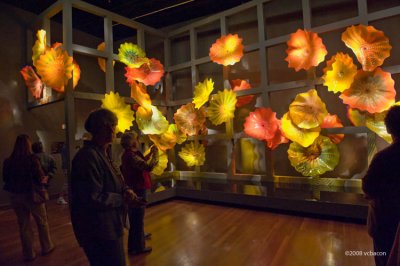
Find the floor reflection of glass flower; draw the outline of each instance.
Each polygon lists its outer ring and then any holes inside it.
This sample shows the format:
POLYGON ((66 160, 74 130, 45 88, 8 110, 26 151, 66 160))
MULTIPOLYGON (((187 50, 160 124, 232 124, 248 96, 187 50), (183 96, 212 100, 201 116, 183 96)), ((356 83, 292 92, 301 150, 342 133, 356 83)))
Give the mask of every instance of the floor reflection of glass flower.
POLYGON ((139 67, 148 60, 144 51, 137 45, 132 43, 126 43, 128 42, 121 44, 119 48, 119 52, 118 56, 120 61, 128 66, 133 68, 137 68, 139 67))
POLYGON ((239 62, 243 55, 243 51, 244 47, 242 43, 242 39, 236 34, 232 35, 231 33, 227 35, 223 35, 221 38, 217 39, 215 43, 211 46, 209 54, 211 61, 225 66, 229 65, 233 65, 238 62, 239 62))
POLYGON ((344 90, 349 88, 357 72, 357 68, 352 59, 349 55, 342 53, 338 53, 332 57, 328 62, 327 60, 327 65, 324 69, 324 74, 322 78, 324 79, 324 85, 328 87, 328 91, 331 91, 335 93, 339 92, 343 92, 344 90))
POLYGON ((169 124, 167 120, 162 113, 156 106, 152 106, 152 113, 151 117, 146 117, 148 116, 143 117, 141 112, 138 111, 136 114, 136 122, 140 130, 141 130, 143 134, 161 134, 165 132, 168 128, 169 124))
POLYGON ((388 38, 384 35, 383 31, 376 30, 373 26, 369 26, 361 25, 356 26, 352 26, 347 28, 345 32, 343 32, 342 36, 342 40, 354 53, 361 64, 364 71, 373 71, 377 66, 381 66, 386 58, 390 56, 391 44, 390 46, 388 38))
MULTIPOLYGON (((104 58, 100 58, 99 56, 98 60, 98 64, 100 68, 103 72, 106 72, 106 60, 104 58)), ((105 51, 105 42, 100 43, 97 47, 97 50, 100 51, 105 51)), ((113 66, 115 65, 115 61, 113 59, 113 66)))
POLYGON ((293 167, 304 176, 319 176, 323 174, 328 171, 332 171, 336 167, 339 162, 340 156, 339 151, 336 145, 327 137, 319 136, 312 145, 306 148, 303 147, 297 143, 294 142, 290 144, 288 151, 288 157, 293 167))
MULTIPOLYGON (((246 80, 236 79, 234 80, 230 80, 230 84, 233 91, 236 91, 247 90, 251 88, 251 86, 246 80)), ((241 96, 237 97, 237 100, 236 107, 240 107, 250 103, 254 98, 256 96, 252 95, 249 95, 245 96, 241 96)))
POLYGON ((189 103, 182 106, 178 109, 174 115, 174 120, 177 126, 181 131, 189 136, 197 135, 204 127, 206 118, 206 114, 205 107, 201 107, 200 109, 196 109, 194 103, 189 103))
MULTIPOLYGON (((337 115, 333 115, 329 114, 327 116, 326 115, 322 124, 321 123, 321 128, 338 128, 343 127, 343 125, 337 115)), ((344 134, 330 134, 326 135, 331 139, 332 142, 336 144, 340 143, 343 139, 344 138, 344 134)))
POLYGON ((388 109, 394 104, 396 92, 394 86, 394 82, 389 72, 386 72, 377 67, 374 71, 368 72, 361 70, 358 71, 350 88, 346 90, 339 96, 345 104, 348 104, 352 108, 356 108, 362 111, 366 111, 373 113, 381 112, 388 109))
POLYGON ((317 93, 316 89, 312 89, 307 92, 298 94, 297 95, 294 100, 289 106, 289 111, 290 117, 294 124, 301 128, 308 129, 317 127, 321 125, 325 116, 328 114, 325 104, 320 98, 317 93))
POLYGON ((282 118, 281 122, 282 124, 282 130, 285 136, 289 139, 300 144, 301 146, 306 147, 310 146, 320 134, 320 127, 318 127, 310 129, 303 129, 296 126, 292 121, 288 113, 286 113, 282 118))
POLYGON ((130 84, 135 80, 144 84, 147 86, 152 85, 152 86, 159 82, 164 74, 164 70, 163 66, 160 61, 154 58, 150 58, 148 62, 143 63, 140 67, 136 68, 128 67, 125 68, 126 71, 125 76, 127 79, 127 83, 130 84))
POLYGON ((141 83, 139 83, 135 81, 134 80, 131 84, 131 97, 141 106, 145 109, 147 114, 151 115, 152 106, 152 102, 150 96, 147 92, 146 87, 141 83))
POLYGON ((102 104, 101 107, 109 110, 113 112, 114 112, 118 119, 118 122, 116 130, 118 132, 126 132, 124 131, 131 129, 129 128, 133 125, 134 117, 134 112, 131 108, 129 104, 126 104, 123 98, 119 96, 119 93, 110 92, 110 94, 105 94, 105 98, 102 100, 102 104))
POLYGON ((39 30, 36 35, 37 37, 37 39, 32 49, 32 61, 34 66, 36 67, 36 62, 42 54, 46 51, 47 47, 46 36, 46 31, 44 30, 39 30))
POLYGON ((199 82, 195 87, 194 93, 194 97, 192 102, 194 103, 196 108, 199 108, 205 104, 209 99, 209 97, 214 88, 214 83, 211 78, 209 79, 206 78, 203 82, 199 82))
POLYGON ((42 92, 43 88, 43 84, 39 77, 36 74, 34 70, 31 66, 24 66, 26 67, 22 68, 20 72, 23 77, 24 80, 26 85, 35 99, 40 99, 41 97, 42 92))
POLYGON ((220 91, 216 94, 212 95, 209 105, 207 109, 207 115, 212 123, 215 125, 219 125, 225 122, 227 122, 234 117, 235 107, 237 101, 236 97, 236 93, 231 90, 224 89, 224 91, 220 91))
POLYGON ((316 66, 323 61, 327 53, 327 51, 323 43, 321 38, 315 33, 298 29, 296 32, 290 35, 290 38, 287 42, 288 48, 286 52, 288 56, 284 59, 289 63, 289 67, 293 68, 297 71, 302 69, 307 70, 314 66, 316 66))
POLYGON ((68 81, 72 77, 73 63, 73 58, 69 56, 67 52, 60 49, 56 49, 52 48, 47 50, 44 54, 42 54, 36 62, 37 71, 41 78, 44 83, 49 87, 55 90, 60 92, 64 92, 64 86, 67 85, 68 81))
POLYGON ((279 128, 279 121, 276 117, 276 113, 270 108, 266 108, 262 107, 263 108, 257 108, 254 112, 250 112, 244 123, 244 132, 249 136, 260 140, 264 140, 271 139, 275 136, 276 132, 279 128))
POLYGON ((205 147, 197 142, 191 142, 186 144, 178 154, 185 162, 189 167, 194 166, 200 166, 204 164, 205 160, 205 147))

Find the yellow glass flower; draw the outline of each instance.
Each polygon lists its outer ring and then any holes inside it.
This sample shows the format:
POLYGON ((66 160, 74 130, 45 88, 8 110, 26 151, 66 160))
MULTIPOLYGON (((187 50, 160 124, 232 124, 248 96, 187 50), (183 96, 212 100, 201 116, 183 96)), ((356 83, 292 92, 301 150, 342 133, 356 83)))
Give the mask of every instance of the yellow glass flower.
POLYGON ((285 136, 289 139, 300 144, 301 146, 306 147, 310 146, 320 134, 320 127, 318 127, 310 129, 303 129, 296 126, 292 121, 288 113, 287 113, 282 117, 281 124, 282 130, 285 136))
POLYGON ((103 100, 102 98, 102 103, 101 107, 109 110, 113 112, 117 116, 118 120, 118 124, 116 128, 117 133, 118 132, 126 132, 124 131, 131 129, 129 128, 133 125, 134 117, 134 111, 132 110, 131 109, 130 105, 125 103, 123 97, 120 97, 119 93, 110 92, 110 94, 105 94, 105 98, 103 100))
MULTIPOLYGON (((161 150, 158 150, 158 162, 151 172, 152 173, 159 176, 162 175, 167 167, 168 163, 168 156, 166 152, 161 150)), ((144 156, 145 156, 150 153, 150 149, 149 149, 145 151, 144 156)))
POLYGON ((209 99, 209 97, 214 88, 214 81, 213 83, 212 79, 208 79, 206 78, 203 82, 199 82, 195 87, 194 93, 194 97, 192 102, 194 103, 196 108, 198 109, 206 103, 209 99))
POLYGON ((339 151, 336 145, 327 137, 319 136, 311 146, 305 148, 295 142, 291 143, 288 150, 288 157, 293 167, 304 176, 319 176, 323 174, 328 171, 332 171, 338 165, 340 157, 339 151))
POLYGON ((150 96, 147 92, 146 88, 144 84, 133 81, 131 84, 131 97, 141 106, 146 110, 149 115, 151 115, 152 103, 150 96))
POLYGON ((42 54, 46 51, 47 47, 46 38, 46 31, 41 29, 36 33, 37 39, 32 49, 32 61, 34 66, 36 67, 36 62, 42 54))
POLYGON ((224 35, 220 38, 216 40, 216 42, 212 45, 210 49, 209 54, 210 59, 214 62, 225 66, 232 65, 240 61, 243 55, 243 51, 244 47, 242 43, 242 39, 236 34, 227 34, 229 35, 224 35))
POLYGON ((128 66, 133 68, 137 68, 141 66, 144 63, 148 61, 148 60, 145 53, 138 45, 131 43, 122 43, 119 48, 119 52, 118 56, 120 61, 128 66))
POLYGON ((325 103, 321 100, 317 93, 316 89, 312 89, 307 92, 298 94, 293 102, 289 106, 289 114, 291 119, 296 126, 300 128, 309 129, 317 127, 321 125, 325 117, 328 113, 326 109, 325 103))
POLYGON ((354 126, 365 126, 366 124, 366 112, 359 111, 358 109, 348 108, 347 112, 347 116, 351 122, 354 126))
POLYGON ((196 109, 194 103, 189 103, 182 106, 178 109, 174 115, 174 120, 176 124, 180 131, 181 131, 189 136, 197 135, 204 128, 205 124, 206 116, 206 112, 204 107, 199 108, 201 109, 196 109))
POLYGON ((205 160, 205 147, 197 142, 191 142, 187 144, 186 144, 178 154, 185 162, 189 167, 194 166, 200 166, 204 164, 205 160))
MULTIPOLYGON (((106 60, 104 58, 100 58, 99 56, 98 60, 98 64, 100 68, 103 72, 106 72, 106 60)), ((105 49, 105 42, 100 43, 97 47, 97 50, 100 51, 104 51, 105 49)), ((113 65, 115 65, 115 61, 113 59, 113 65)))
POLYGON ((385 125, 384 120, 387 114, 387 111, 383 111, 385 112, 372 114, 367 114, 366 119, 366 127, 367 127, 372 131, 389 143, 392 143, 392 139, 391 134, 388 133, 385 125))
POLYGON ((165 150, 170 149, 174 147, 176 143, 180 144, 184 142, 186 140, 187 136, 179 130, 175 124, 170 124, 167 130, 163 133, 159 135, 149 135, 149 137, 153 142, 159 150, 165 150))
POLYGON ((384 35, 383 31, 379 31, 372 26, 366 26, 359 24, 361 25, 348 27, 342 35, 342 39, 348 48, 352 49, 358 60, 361 64, 364 71, 373 71, 376 67, 381 66, 386 58, 390 56, 390 52, 392 47, 389 43, 388 38, 384 35))
POLYGON ((77 85, 80 79, 81 73, 81 71, 79 65, 75 62, 77 61, 73 61, 73 87, 74 89, 77 85))
POLYGON ((335 93, 339 92, 343 92, 345 90, 349 88, 357 72, 357 68, 352 59, 349 55, 342 53, 338 53, 330 59, 327 63, 327 67, 323 69, 324 73, 323 77, 324 81, 324 85, 328 87, 328 91, 331 91, 335 93))
POLYGON ((235 107, 237 101, 235 92, 231 90, 224 89, 224 91, 220 91, 216 94, 213 95, 210 101, 209 106, 207 109, 207 116, 214 125, 219 125, 225 122, 227 122, 234 117, 235 107))
POLYGON ((67 52, 60 49, 49 48, 44 54, 42 54, 36 62, 36 66, 38 74, 40 75, 43 82, 49 87, 55 90, 60 92, 64 92, 64 86, 67 85, 68 81, 72 77, 73 63, 73 58, 69 56, 67 52))
POLYGON ((136 114, 136 122, 139 128, 143 133, 144 134, 161 134, 165 132, 168 128, 169 124, 167 120, 163 115, 161 111, 155 106, 151 106, 152 113, 151 117, 143 117, 141 112, 138 111, 136 114))

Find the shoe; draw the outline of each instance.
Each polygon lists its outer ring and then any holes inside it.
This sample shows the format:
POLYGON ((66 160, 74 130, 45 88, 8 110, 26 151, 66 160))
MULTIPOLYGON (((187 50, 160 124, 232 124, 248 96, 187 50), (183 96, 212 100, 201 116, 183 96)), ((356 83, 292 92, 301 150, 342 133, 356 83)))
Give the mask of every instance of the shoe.
POLYGON ((57 204, 64 205, 68 204, 68 203, 63 197, 59 197, 57 200, 57 204))
POLYGON ((33 261, 38 257, 35 255, 32 257, 25 257, 24 260, 25 262, 29 262, 33 261))
POLYGON ((55 246, 54 246, 49 250, 41 253, 42 257, 43 256, 47 255, 51 253, 55 250, 55 246))
POLYGON ((128 254, 132 255, 136 255, 150 252, 152 251, 152 247, 146 247, 140 250, 132 250, 128 251, 128 254))
POLYGON ((146 240, 151 238, 152 236, 152 234, 150 233, 146 233, 145 232, 144 237, 146 240))

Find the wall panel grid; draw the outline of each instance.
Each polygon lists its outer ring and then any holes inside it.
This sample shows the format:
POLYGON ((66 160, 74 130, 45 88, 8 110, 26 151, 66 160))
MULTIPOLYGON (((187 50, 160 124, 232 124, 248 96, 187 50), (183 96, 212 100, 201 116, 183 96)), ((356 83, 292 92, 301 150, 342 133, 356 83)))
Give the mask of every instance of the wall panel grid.
MULTIPOLYGON (((255 0, 234 8, 180 27, 167 33, 151 28, 79 0, 63 0, 55 3, 40 16, 46 31, 50 24, 48 19, 63 10, 63 36, 64 48, 70 53, 78 53, 107 59, 106 84, 107 91, 113 90, 115 82, 112 60, 119 60, 114 52, 112 35, 113 23, 120 23, 137 30, 137 44, 145 49, 146 32, 164 39, 164 66, 166 71, 164 83, 166 91, 165 98, 155 103, 169 108, 169 120, 172 121, 172 111, 180 105, 190 102, 195 85, 207 74, 208 64, 212 63, 208 56, 207 51, 211 44, 221 35, 239 32, 240 36, 245 34, 244 45, 245 56, 249 56, 249 62, 256 64, 257 69, 250 69, 249 74, 254 75, 257 85, 251 89, 238 92, 238 96, 249 95, 257 95, 257 106, 271 106, 271 98, 274 93, 286 92, 307 87, 319 87, 323 82, 318 68, 311 73, 304 72, 296 73, 285 65, 290 74, 280 73, 279 64, 287 64, 284 60, 287 41, 291 33, 300 28, 308 29, 319 34, 323 39, 333 37, 340 40, 340 34, 346 27, 356 24, 374 24, 386 19, 400 17, 400 4, 384 4, 391 1, 353 0, 331 0, 327 1, 309 0, 255 0), (104 18, 104 35, 107 49, 103 52, 72 42, 72 7, 104 18), (182 77, 182 73, 186 73, 187 85, 185 91, 174 91, 177 76, 182 77), (177 93, 185 96, 182 98, 176 97, 177 93)), ((99 95, 94 93, 74 92, 69 86, 66 90, 65 100, 67 133, 67 144, 72 143, 74 134, 71 129, 74 129, 74 107, 73 98, 92 99, 99 100, 99 95)), ((214 137, 212 133, 205 139, 221 138, 225 141, 228 170, 227 176, 240 178, 244 175, 236 175, 234 150, 236 142, 245 137, 242 131, 235 132, 233 141, 217 130, 214 137)), ((347 126, 339 130, 345 134, 371 134, 367 129, 347 126)), ((221 87, 227 86, 229 79, 229 67, 218 66, 222 81, 221 87)), ((383 69, 393 74, 400 74, 400 64, 383 65, 383 69)), ((273 178, 273 170, 268 165, 272 155, 267 152, 265 155, 267 164, 265 176, 273 178)), ((377 148, 371 142, 368 146, 369 159, 377 148)), ((328 49, 327 60, 335 52, 328 49)), ((368 141, 375 141, 373 137, 368 137, 368 141)), ((201 172, 199 167, 196 172, 201 172)))

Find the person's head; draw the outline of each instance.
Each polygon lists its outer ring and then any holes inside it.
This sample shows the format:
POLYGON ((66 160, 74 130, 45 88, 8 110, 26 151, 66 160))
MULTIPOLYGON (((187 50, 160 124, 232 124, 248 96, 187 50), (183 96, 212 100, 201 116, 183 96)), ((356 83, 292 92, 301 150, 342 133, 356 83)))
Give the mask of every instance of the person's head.
POLYGON ((30 155, 31 153, 32 155, 31 140, 29 136, 25 134, 20 134, 22 135, 18 135, 15 142, 12 154, 11 153, 11 158, 18 158, 30 155))
POLYGON ((105 109, 101 108, 91 112, 85 122, 85 129, 92 135, 92 139, 96 142, 101 145, 111 143, 115 137, 115 132, 118 121, 117 117, 112 111, 105 109))
POLYGON ((394 139, 400 139, 400 106, 395 105, 390 108, 384 120, 386 127, 388 133, 391 134, 394 139))
POLYGON ((137 148, 138 148, 138 136, 136 132, 126 132, 128 133, 124 133, 121 138, 121 145, 124 149, 137 148))
POLYGON ((42 142, 38 141, 40 142, 36 142, 32 144, 32 151, 35 153, 42 153, 43 151, 43 147, 42 142))

